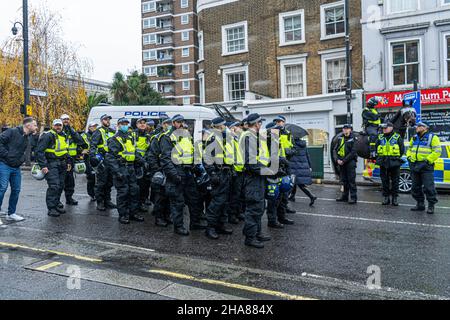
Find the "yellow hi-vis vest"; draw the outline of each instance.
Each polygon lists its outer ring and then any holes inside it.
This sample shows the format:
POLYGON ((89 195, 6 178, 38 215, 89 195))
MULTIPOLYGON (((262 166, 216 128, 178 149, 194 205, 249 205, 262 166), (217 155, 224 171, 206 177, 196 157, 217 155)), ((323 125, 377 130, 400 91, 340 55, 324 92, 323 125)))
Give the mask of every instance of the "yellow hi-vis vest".
POLYGON ((102 138, 102 143, 97 146, 98 151, 99 150, 103 150, 105 152, 109 152, 109 149, 107 145, 107 141, 112 137, 114 136, 114 133, 109 131, 107 132, 103 127, 98 130, 101 132, 102 138))
POLYGON ((340 145, 338 151, 338 156, 342 158, 345 158, 345 137, 342 137, 341 140, 340 145))
POLYGON ((431 164, 433 164, 440 158, 442 151, 440 140, 438 136, 428 132, 421 138, 417 133, 410 141, 410 147, 407 152, 407 156, 410 162, 421 162, 426 161, 431 164))
POLYGON ((49 134, 53 134, 55 138, 55 145, 53 148, 49 148, 44 151, 47 153, 51 153, 55 155, 57 157, 62 157, 68 154, 68 148, 69 146, 66 140, 65 136, 62 136, 57 133, 53 130, 49 130, 49 134))
POLYGON ((378 138, 379 142, 379 144, 377 150, 377 156, 384 157, 399 157, 401 156, 400 151, 400 147, 398 143, 399 139, 401 139, 401 137, 398 133, 394 133, 390 138, 388 141, 384 135, 385 134, 380 134, 378 138))
POLYGON ((172 150, 172 157, 177 161, 176 165, 190 165, 194 164, 194 146, 190 137, 178 137, 170 130, 163 132, 159 138, 160 139, 165 135, 169 135, 169 139, 171 140, 173 147, 174 145, 174 150, 172 150))
MULTIPOLYGON (((234 160, 235 154, 234 145, 227 142, 226 139, 216 139, 217 143, 221 149, 222 151, 221 153, 215 154, 215 158, 220 159, 222 159, 222 163, 226 165, 232 166, 235 162, 234 160)), ((213 137, 217 138, 215 133, 213 133, 207 138, 206 142, 207 146, 213 137)))
POLYGON ((66 135, 68 143, 68 150, 69 156, 73 157, 77 155, 77 151, 78 145, 74 142, 72 141, 72 137, 69 133, 69 135, 66 135))
POLYGON ((120 156, 128 162, 134 162, 136 158, 136 148, 133 139, 127 139, 124 141, 121 137, 117 136, 116 137, 117 141, 120 143, 123 149, 122 151, 118 153, 120 156))
POLYGON ((82 133, 81 136, 84 142, 88 147, 88 148, 90 147, 90 143, 89 139, 87 135, 87 133, 82 133))
MULTIPOLYGON (((267 145, 267 140, 261 139, 260 139, 258 147, 258 151, 256 157, 256 161, 263 165, 264 166, 269 167, 270 163, 270 154, 269 149, 267 145)), ((245 141, 246 137, 252 137, 255 139, 257 138, 255 134, 251 130, 247 130, 241 134, 239 141, 239 146, 240 150, 239 153, 245 152, 245 141)), ((245 161, 244 156, 245 155, 241 154, 242 160, 241 159, 242 164, 245 161)))
POLYGON ((290 132, 288 132, 286 133, 280 134, 279 140, 279 144, 280 148, 279 153, 280 156, 286 158, 286 149, 291 149, 293 146, 292 140, 290 132))
MULTIPOLYGON (((367 120, 368 124, 375 126, 379 126, 381 123, 381 118, 378 118, 380 119, 374 121, 372 120, 367 120)), ((363 110, 368 111, 376 115, 379 115, 378 111, 374 108, 367 108, 367 107, 363 110)))
POLYGON ((238 172, 243 172, 244 170, 244 161, 239 145, 239 141, 237 137, 236 136, 233 140, 235 156, 235 162, 233 166, 235 171, 238 172))
POLYGON ((143 156, 145 156, 146 151, 148 150, 150 146, 150 142, 147 136, 139 136, 137 132, 133 132, 133 136, 135 140, 136 147, 136 151, 140 153, 143 156))

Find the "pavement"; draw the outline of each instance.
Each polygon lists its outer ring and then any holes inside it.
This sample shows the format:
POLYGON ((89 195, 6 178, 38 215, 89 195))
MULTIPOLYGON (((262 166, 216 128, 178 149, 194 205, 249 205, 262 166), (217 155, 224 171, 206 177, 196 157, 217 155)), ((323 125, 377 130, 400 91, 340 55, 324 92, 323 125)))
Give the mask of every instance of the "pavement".
POLYGON ((297 212, 289 216, 296 224, 281 230, 267 230, 265 217, 262 229, 273 238, 262 251, 243 246, 242 225, 233 227, 236 232, 217 241, 207 240, 202 231, 195 231, 188 237, 179 237, 170 230, 156 227, 149 212, 145 223, 126 226, 117 223, 117 211, 97 212, 86 193, 84 177, 78 177, 75 198, 81 203, 76 207, 69 207, 67 214, 55 219, 46 216, 45 199, 46 183, 34 180, 24 171, 18 213, 26 218, 24 222, 9 224, 0 230, 0 299, 172 299, 181 300, 204 299, 208 300, 263 299, 450 299, 450 194, 440 194, 436 215, 409 212, 414 203, 409 195, 401 195, 399 207, 383 207, 379 204, 381 196, 379 187, 359 187, 359 204, 354 206, 334 202, 340 186, 328 185, 315 185, 310 188, 319 198, 314 209, 308 206, 309 201, 298 191, 296 202, 289 205, 297 212))

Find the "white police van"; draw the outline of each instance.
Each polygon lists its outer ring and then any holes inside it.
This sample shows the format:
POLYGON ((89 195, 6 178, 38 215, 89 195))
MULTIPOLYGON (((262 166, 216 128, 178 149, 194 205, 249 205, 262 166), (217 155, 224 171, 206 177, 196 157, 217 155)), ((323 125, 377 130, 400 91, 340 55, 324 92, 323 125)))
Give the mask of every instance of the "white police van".
POLYGON ((131 121, 131 125, 135 127, 136 120, 142 117, 149 120, 150 119, 154 120, 157 126, 161 118, 168 117, 172 118, 174 116, 178 114, 183 115, 190 130, 193 134, 195 140, 201 140, 201 131, 205 128, 209 128, 212 119, 213 119, 219 115, 212 109, 199 106, 123 106, 101 105, 92 108, 88 118, 87 125, 94 122, 101 125, 100 117, 105 114, 112 116, 111 125, 115 129, 119 118, 126 117, 131 121))

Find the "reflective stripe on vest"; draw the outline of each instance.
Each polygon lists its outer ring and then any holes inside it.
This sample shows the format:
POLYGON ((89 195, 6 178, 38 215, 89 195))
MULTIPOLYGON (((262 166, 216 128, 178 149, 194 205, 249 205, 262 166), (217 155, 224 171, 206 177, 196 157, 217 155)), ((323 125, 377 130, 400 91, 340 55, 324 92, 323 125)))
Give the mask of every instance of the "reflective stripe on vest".
POLYGON ((124 142, 122 138, 117 136, 116 138, 117 140, 121 145, 123 149, 122 151, 118 153, 120 156, 128 162, 134 162, 136 157, 136 148, 132 139, 128 139, 124 142))
POLYGON ((343 136, 341 139, 340 145, 338 151, 338 155, 342 158, 346 157, 345 156, 345 139, 343 136))
MULTIPOLYGON (((234 145, 229 143, 224 139, 215 139, 215 140, 220 147, 222 151, 221 153, 217 154, 215 154, 215 158, 222 159, 223 164, 230 165, 230 166, 234 164, 235 153, 234 146, 234 145), (224 147, 224 143, 225 141, 225 145, 224 147)), ((207 145, 211 139, 216 136, 214 132, 206 139, 207 145)))
POLYGON ((112 137, 114 136, 114 133, 109 131, 107 133, 106 130, 104 128, 100 128, 99 130, 102 136, 102 143, 97 146, 97 147, 99 150, 103 150, 105 152, 109 152, 109 149, 107 145, 107 141, 112 137))
POLYGON ((410 145, 410 150, 408 150, 408 154, 412 162, 420 162, 430 160, 429 156, 434 153, 435 155, 432 160, 434 160, 433 162, 439 158, 442 151, 440 143, 433 145, 433 141, 436 136, 431 133, 427 133, 420 139, 419 135, 415 135, 411 140, 410 145))
POLYGON ((172 156, 177 160, 178 164, 185 165, 192 165, 194 162, 194 147, 193 145, 190 137, 180 137, 179 141, 177 143, 177 139, 178 139, 176 135, 172 133, 170 136, 170 140, 171 140, 176 152, 172 152, 172 156))
POLYGON ((234 149, 235 155, 235 163, 233 167, 236 172, 243 172, 244 170, 244 161, 241 151, 240 153, 239 141, 236 136, 233 140, 233 142, 235 150, 234 149))
POLYGON ((143 156, 145 156, 146 151, 149 149, 150 145, 150 144, 149 140, 147 136, 139 136, 138 133, 134 132, 133 131, 133 136, 135 140, 136 146, 136 151, 140 153, 143 156))
MULTIPOLYGON (((258 147, 258 152, 255 160, 264 166, 268 167, 270 163, 270 153, 267 145, 267 141, 260 139, 258 147)), ((242 134, 239 140, 239 144, 240 152, 244 151, 245 153, 245 146, 244 142, 246 137, 251 137, 257 140, 257 138, 254 133, 249 130, 242 133, 242 134)), ((245 160, 242 154, 243 161, 242 162, 246 161, 245 160)))
MULTIPOLYGON (((381 124, 381 120, 379 117, 379 119, 374 121, 372 120, 367 120, 368 123, 375 126, 379 126, 381 124)), ((370 111, 372 113, 376 115, 379 115, 378 111, 374 108, 367 108, 363 109, 366 111, 370 111)))
POLYGON ((54 148, 49 148, 45 150, 46 153, 50 153, 53 154, 57 157, 62 157, 68 154, 68 145, 65 137, 60 135, 53 130, 49 130, 49 134, 53 134, 55 138, 55 144, 54 148))
POLYGON ((400 147, 398 143, 399 139, 401 139, 400 135, 398 133, 394 133, 388 141, 384 135, 380 134, 378 138, 379 140, 379 145, 377 151, 377 155, 383 157, 387 156, 394 157, 400 157, 400 147))

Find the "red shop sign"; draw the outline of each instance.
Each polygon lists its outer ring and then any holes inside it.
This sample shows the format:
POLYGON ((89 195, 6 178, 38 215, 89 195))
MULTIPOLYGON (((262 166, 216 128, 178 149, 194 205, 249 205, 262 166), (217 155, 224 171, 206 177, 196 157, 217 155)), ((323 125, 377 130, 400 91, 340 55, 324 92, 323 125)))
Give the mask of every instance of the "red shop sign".
MULTIPOLYGON (((438 89, 425 89, 421 90, 422 106, 433 105, 441 105, 450 104, 450 88, 442 88, 438 89)), ((388 108, 401 107, 402 105, 403 95, 407 93, 413 91, 401 91, 397 92, 387 92, 366 94, 366 101, 375 96, 378 96, 383 98, 381 103, 379 104, 377 108, 388 108)))

